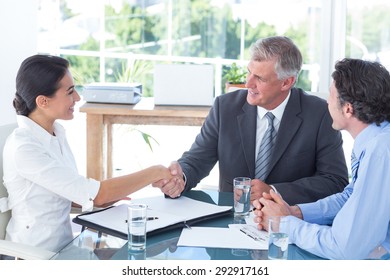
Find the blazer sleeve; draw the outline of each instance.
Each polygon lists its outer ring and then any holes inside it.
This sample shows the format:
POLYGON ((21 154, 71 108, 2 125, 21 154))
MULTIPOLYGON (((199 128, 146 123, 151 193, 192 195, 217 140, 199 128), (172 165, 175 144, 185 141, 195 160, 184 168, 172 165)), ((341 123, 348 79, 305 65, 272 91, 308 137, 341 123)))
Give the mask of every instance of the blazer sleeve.
POLYGON ((206 119, 202 127, 200 132, 196 137, 194 142, 189 150, 183 153, 182 157, 178 160, 186 177, 186 185, 185 190, 189 190, 197 186, 198 183, 209 174, 217 162, 218 160, 218 152, 219 124, 219 103, 217 98, 206 119))

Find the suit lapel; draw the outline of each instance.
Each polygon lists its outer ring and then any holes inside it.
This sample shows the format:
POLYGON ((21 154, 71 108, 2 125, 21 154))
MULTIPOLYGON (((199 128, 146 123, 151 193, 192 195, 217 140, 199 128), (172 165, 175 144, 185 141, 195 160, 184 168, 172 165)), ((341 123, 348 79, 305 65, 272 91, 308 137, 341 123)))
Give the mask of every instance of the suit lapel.
POLYGON ((290 98, 286 106, 280 125, 275 145, 273 154, 270 165, 270 173, 275 165, 279 160, 284 153, 288 146, 297 132, 302 123, 302 119, 298 115, 301 111, 300 98, 301 100, 301 93, 297 90, 294 87, 291 91, 290 98))
POLYGON ((237 116, 237 120, 239 132, 241 138, 242 148, 244 152, 244 156, 247 164, 248 169, 252 179, 255 175, 254 172, 255 160, 256 130, 257 108, 256 106, 249 105, 246 101, 242 108, 243 109, 243 113, 237 116))

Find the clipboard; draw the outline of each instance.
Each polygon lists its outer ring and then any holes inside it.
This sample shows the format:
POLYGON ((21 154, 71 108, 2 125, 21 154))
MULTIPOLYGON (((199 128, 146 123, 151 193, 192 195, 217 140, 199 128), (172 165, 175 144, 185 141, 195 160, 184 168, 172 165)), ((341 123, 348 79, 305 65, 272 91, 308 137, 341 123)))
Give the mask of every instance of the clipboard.
MULTIPOLYGON (((194 225, 200 222, 224 216, 232 213, 232 206, 221 206, 205 202, 199 201, 183 196, 177 199, 172 199, 161 197, 156 197, 134 200, 131 203, 142 203, 148 205, 148 216, 158 217, 158 219, 147 222, 147 236, 175 229, 194 225)), ((73 220, 76 224, 93 229, 127 240, 127 208, 128 204, 120 204, 122 205, 112 206, 102 209, 77 215, 73 220)))

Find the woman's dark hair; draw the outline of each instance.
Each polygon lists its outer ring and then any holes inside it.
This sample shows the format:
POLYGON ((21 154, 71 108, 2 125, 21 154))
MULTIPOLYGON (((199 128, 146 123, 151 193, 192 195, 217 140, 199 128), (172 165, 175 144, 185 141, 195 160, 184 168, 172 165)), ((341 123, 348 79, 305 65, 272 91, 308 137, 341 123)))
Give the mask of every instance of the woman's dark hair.
POLYGON ((16 92, 13 104, 18 115, 28 116, 36 107, 36 97, 40 95, 49 96, 47 97, 53 96, 59 87, 59 83, 66 73, 70 63, 65 59, 60 57, 47 55, 34 55, 24 60, 21 65, 17 74, 16 81, 16 92))
POLYGON ((371 62, 358 59, 344 59, 336 63, 335 70, 332 75, 335 85, 339 95, 339 101, 341 106, 349 102, 352 106, 354 116, 366 124, 375 123, 378 125, 385 120, 390 121, 390 75, 384 66, 377 62, 371 62))

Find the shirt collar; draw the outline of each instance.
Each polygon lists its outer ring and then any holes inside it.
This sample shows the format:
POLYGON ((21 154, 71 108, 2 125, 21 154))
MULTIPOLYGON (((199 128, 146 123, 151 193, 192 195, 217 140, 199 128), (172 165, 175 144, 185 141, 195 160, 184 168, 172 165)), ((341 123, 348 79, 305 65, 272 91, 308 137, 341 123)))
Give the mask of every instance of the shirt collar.
MULTIPOLYGON (((25 116, 21 115, 17 115, 17 122, 19 127, 22 128, 30 130, 33 136, 37 138, 45 144, 43 145, 50 145, 51 141, 55 136, 52 135, 45 130, 45 129, 29 118, 25 116)), ((54 124, 54 132, 57 138, 63 138, 65 134, 65 130, 64 130, 63 126, 56 122, 54 124)))
POLYGON ((270 111, 269 111, 262 107, 258 106, 257 105, 257 110, 258 116, 261 120, 267 112, 272 112, 272 113, 275 117, 277 120, 281 121, 283 114, 287 104, 290 97, 291 91, 290 91, 284 101, 278 106, 274 109, 270 111))
POLYGON ((382 129, 383 129, 390 124, 388 123, 390 122, 384 121, 379 126, 374 123, 371 124, 364 129, 359 133, 355 139, 354 143, 353 150, 357 158, 360 158, 361 153, 363 152, 368 142, 378 134, 380 133, 382 129))

